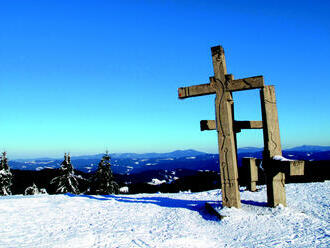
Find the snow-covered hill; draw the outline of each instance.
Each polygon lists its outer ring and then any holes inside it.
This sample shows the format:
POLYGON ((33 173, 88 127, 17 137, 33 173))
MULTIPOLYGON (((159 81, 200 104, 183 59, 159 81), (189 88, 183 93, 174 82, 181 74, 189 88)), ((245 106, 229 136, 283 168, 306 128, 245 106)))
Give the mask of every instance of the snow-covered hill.
POLYGON ((261 186, 259 192, 251 193, 241 189, 242 209, 224 209, 220 211, 227 217, 220 221, 206 211, 204 206, 206 202, 215 202, 222 198, 218 190, 198 193, 120 195, 115 196, 57 195, 20 196, 0 197, 0 247, 77 247, 81 248, 86 247, 330 247, 330 182, 323 183, 295 184, 286 185, 288 208, 279 207, 272 209, 265 206, 266 198, 265 186, 261 186))

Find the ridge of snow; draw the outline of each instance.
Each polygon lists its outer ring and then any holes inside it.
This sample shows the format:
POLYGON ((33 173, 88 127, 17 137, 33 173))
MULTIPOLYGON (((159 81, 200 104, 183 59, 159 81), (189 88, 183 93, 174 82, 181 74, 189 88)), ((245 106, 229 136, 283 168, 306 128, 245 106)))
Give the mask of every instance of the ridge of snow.
POLYGON ((276 155, 272 157, 273 160, 286 161, 292 161, 294 160, 288 159, 280 155, 276 155))

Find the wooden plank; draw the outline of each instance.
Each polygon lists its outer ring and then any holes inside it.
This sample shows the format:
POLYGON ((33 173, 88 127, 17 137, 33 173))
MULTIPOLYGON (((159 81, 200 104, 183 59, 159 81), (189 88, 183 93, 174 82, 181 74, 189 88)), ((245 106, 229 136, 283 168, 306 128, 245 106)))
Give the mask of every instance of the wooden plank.
POLYGON ((224 83, 225 83, 226 79, 225 76, 227 73, 226 63, 224 50, 222 46, 216 46, 211 48, 212 58, 214 73, 214 77, 224 83))
POLYGON ((302 176, 304 175, 305 163, 304 161, 300 160, 292 160, 294 161, 290 161, 289 170, 289 175, 292 176, 302 176))
POLYGON ((238 181, 238 174, 236 153, 235 144, 235 138, 233 130, 232 99, 230 92, 225 89, 226 78, 225 75, 227 74, 224 51, 221 46, 211 48, 214 73, 214 78, 210 78, 211 82, 210 84, 216 89, 216 98, 215 102, 216 112, 216 118, 218 137, 218 143, 220 167, 222 198, 222 202, 223 206, 240 208, 241 204, 238 181))
POLYGON ((242 128, 243 129, 262 129, 263 127, 263 122, 261 121, 234 121, 234 128, 235 132, 240 132, 242 128))
POLYGON ((276 103, 275 90, 274 86, 265 86, 260 92, 263 122, 264 138, 264 158, 269 159, 277 155, 282 156, 282 151, 281 146, 279 126, 278 115, 276 103))
MULTIPOLYGON (((237 91, 253 89, 260 88, 264 87, 264 81, 263 76, 256 76, 258 77, 253 77, 235 80, 231 80, 227 81, 228 83, 229 84, 224 84, 225 89, 229 91, 237 91)), ((178 90, 178 95, 179 99, 183 99, 187 98, 200 96, 213 94, 216 93, 215 89, 213 88, 211 84, 199 84, 201 85, 197 85, 186 87, 180 87, 178 90)), ((224 76, 226 76, 230 75, 232 77, 231 73, 224 76)), ((231 77, 227 77, 223 80, 225 80, 231 77)))
POLYGON ((282 151, 281 147, 279 126, 278 115, 276 104, 275 90, 274 86, 265 86, 260 92, 262 112, 263 122, 264 144, 263 162, 266 172, 267 193, 268 205, 272 207, 276 207, 280 204, 286 206, 285 179, 285 173, 282 167, 277 164, 272 158, 276 155, 282 155, 282 151))
POLYGON ((242 160, 243 166, 247 167, 248 169, 248 175, 249 181, 248 186, 248 190, 253 192, 257 190, 256 187, 256 183, 258 180, 258 168, 256 165, 256 158, 244 157, 242 160))
POLYGON ((253 89, 262 88, 266 85, 264 85, 264 80, 263 76, 254 76, 256 77, 252 77, 234 80, 230 81, 227 86, 227 90, 232 91, 237 91, 253 89))
POLYGON ((201 131, 210 130, 216 130, 216 121, 214 120, 202 120, 201 119, 200 124, 201 131))
MULTIPOLYGON (((261 129, 263 128, 263 124, 262 121, 234 121, 234 128, 235 132, 239 132, 242 129, 261 129)), ((201 131, 210 130, 216 130, 216 121, 214 120, 202 120, 201 119, 200 124, 201 131)))
MULTIPOLYGON (((230 84, 231 83, 227 83, 234 80, 234 75, 230 74, 226 74, 225 77, 226 81, 226 85, 230 84)), ((235 149, 236 159, 237 157, 237 132, 235 132, 234 127, 233 125, 234 137, 235 149)), ((231 104, 232 120, 233 124, 235 119, 234 101, 232 101, 231 104)), ((233 99, 233 93, 231 92, 230 91, 231 99, 233 99)))
POLYGON ((202 85, 198 85, 186 87, 182 87, 178 89, 178 93, 179 99, 185 99, 185 98, 201 96, 205 95, 214 94, 215 92, 214 88, 212 88, 210 84, 200 84, 202 85))
POLYGON ((286 175, 293 176, 303 176, 304 174, 305 161, 301 160, 287 160, 283 161, 279 160, 275 160, 274 163, 275 164, 277 168, 281 168, 281 171, 284 171, 286 175))

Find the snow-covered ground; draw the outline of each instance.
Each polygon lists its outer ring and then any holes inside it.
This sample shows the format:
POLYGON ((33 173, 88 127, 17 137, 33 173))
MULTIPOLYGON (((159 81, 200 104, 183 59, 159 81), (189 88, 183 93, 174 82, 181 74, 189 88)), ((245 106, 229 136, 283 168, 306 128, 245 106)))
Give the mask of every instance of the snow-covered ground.
POLYGON ((253 193, 241 189, 242 209, 224 209, 220 211, 227 217, 220 221, 206 211, 204 206, 205 202, 215 202, 222 198, 218 190, 198 193, 120 195, 116 196, 92 196, 54 195, 16 196, 0 197, 0 247, 71 247, 184 247, 330 247, 330 182, 323 183, 295 184, 286 185, 288 207, 279 207, 272 209, 265 206, 266 200, 265 186, 259 187, 260 191, 253 193))

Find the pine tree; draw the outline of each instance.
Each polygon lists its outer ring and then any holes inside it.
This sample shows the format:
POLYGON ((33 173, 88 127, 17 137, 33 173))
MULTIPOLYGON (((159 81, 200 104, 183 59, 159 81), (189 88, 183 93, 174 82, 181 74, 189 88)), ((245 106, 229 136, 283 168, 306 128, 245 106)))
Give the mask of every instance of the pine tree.
POLYGON ((112 170, 111 172, 110 156, 106 150, 106 153, 102 158, 98 165, 98 169, 92 178, 91 182, 90 193, 93 194, 101 194, 105 195, 114 194, 118 193, 118 184, 114 181, 112 170))
POLYGON ((0 158, 0 195, 11 195, 11 189, 10 189, 12 185, 12 177, 13 177, 8 164, 8 160, 6 156, 6 152, 3 152, 1 157, 0 158))
POLYGON ((55 193, 68 193, 79 194, 79 186, 78 182, 77 177, 74 173, 73 167, 71 163, 71 158, 69 153, 68 156, 65 152, 64 160, 61 164, 60 171, 60 176, 56 177, 51 180, 51 184, 55 184, 57 188, 55 193))
POLYGON ((25 195, 35 195, 40 194, 40 192, 38 188, 35 184, 34 182, 33 185, 26 188, 24 194, 25 195))

